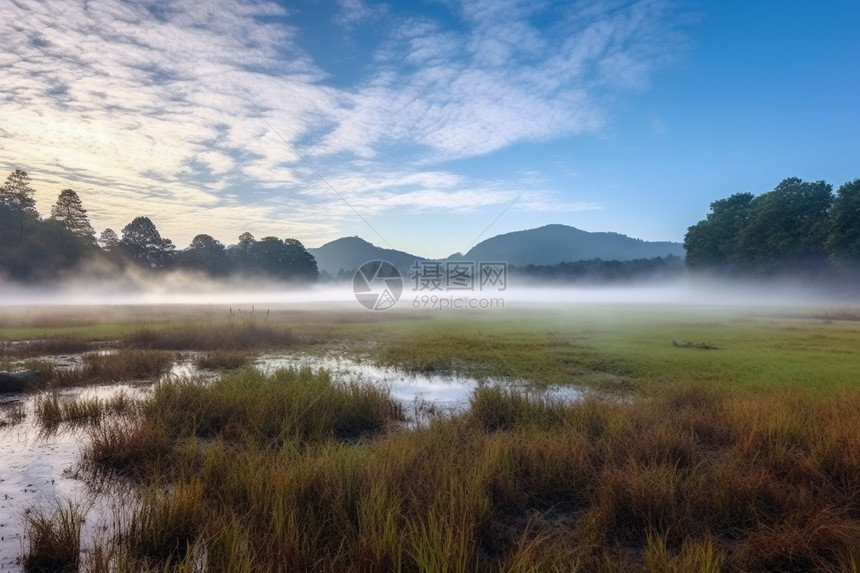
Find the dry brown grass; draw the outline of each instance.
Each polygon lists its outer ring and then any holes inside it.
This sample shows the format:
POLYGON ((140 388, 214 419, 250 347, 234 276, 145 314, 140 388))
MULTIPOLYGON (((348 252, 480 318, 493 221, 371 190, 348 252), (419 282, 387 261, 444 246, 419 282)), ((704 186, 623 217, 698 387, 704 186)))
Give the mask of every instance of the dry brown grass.
POLYGON ((80 535, 85 512, 76 504, 70 503, 64 506, 59 506, 49 513, 38 509, 33 509, 27 513, 25 522, 28 546, 22 560, 25 571, 29 573, 66 572, 78 571, 81 544, 80 535))
POLYGON ((855 392, 822 398, 794 390, 756 394, 725 392, 691 384, 669 386, 634 401, 608 401, 592 397, 573 405, 529 400, 515 393, 489 388, 477 390, 469 414, 433 420, 427 427, 378 434, 339 430, 341 408, 356 402, 334 389, 318 395, 300 388, 315 383, 312 376, 279 380, 241 373, 214 391, 194 384, 164 384, 141 419, 98 429, 87 458, 92 467, 118 471, 150 486, 132 517, 128 535, 114 541, 132 563, 188 571, 200 555, 207 555, 210 570, 469 571, 851 571, 860 556, 860 394, 855 392), (287 426, 270 421, 276 403, 280 405, 287 426), (291 386, 288 402, 271 393, 285 383, 291 386))

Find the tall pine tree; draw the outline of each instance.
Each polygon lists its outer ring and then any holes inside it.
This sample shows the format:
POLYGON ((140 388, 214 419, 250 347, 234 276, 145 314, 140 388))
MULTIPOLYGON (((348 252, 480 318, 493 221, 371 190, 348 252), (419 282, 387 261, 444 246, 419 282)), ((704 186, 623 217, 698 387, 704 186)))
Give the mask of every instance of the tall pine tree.
POLYGON ((7 178, 5 183, 0 189, 0 205, 3 205, 20 214, 34 218, 38 217, 38 213, 35 207, 34 191, 30 185, 31 180, 26 172, 16 168, 7 178))
POLYGON ((72 233, 90 243, 94 242, 94 237, 95 233, 86 214, 87 210, 83 208, 82 203, 76 192, 71 189, 63 189, 60 194, 55 205, 52 208, 51 215, 51 219, 60 222, 72 233))

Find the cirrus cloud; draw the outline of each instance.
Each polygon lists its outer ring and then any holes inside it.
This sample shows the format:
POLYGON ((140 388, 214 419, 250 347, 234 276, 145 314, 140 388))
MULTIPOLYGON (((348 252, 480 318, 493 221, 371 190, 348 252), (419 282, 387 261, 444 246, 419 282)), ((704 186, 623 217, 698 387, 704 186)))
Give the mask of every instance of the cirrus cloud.
MULTIPOLYGON (((466 0, 448 3, 447 17, 402 12, 357 0, 343 1, 330 21, 351 31, 370 23, 381 31, 370 64, 348 83, 328 73, 325 60, 304 46, 299 15, 274 2, 250 0, 175 1, 69 0, 20 0, 0 6, 0 31, 6 48, 0 55, 0 167, 29 169, 37 185, 39 207, 44 213, 60 188, 72 186, 81 194, 97 227, 119 227, 138 214, 147 214, 180 245, 204 230, 227 240, 250 228, 261 234, 292 235, 311 243, 337 237, 340 222, 360 212, 503 209, 528 183, 508 176, 465 176, 446 166, 447 162, 491 154, 512 145, 568 137, 581 131, 603 112, 600 98, 619 90, 644 88, 655 71, 668 63, 682 42, 672 7, 661 0, 645 0, 631 4, 466 0)), ((550 189, 536 189, 518 203, 517 209, 598 209, 598 200, 566 200, 550 189)))

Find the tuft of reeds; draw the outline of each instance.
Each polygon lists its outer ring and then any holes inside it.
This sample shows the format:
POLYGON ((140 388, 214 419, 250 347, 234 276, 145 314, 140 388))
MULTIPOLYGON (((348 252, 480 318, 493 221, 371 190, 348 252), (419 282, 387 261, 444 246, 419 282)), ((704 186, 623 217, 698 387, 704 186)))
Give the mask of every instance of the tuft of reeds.
POLYGON ((101 399, 96 397, 86 398, 62 399, 55 389, 54 391, 44 392, 35 397, 34 402, 36 419, 41 427, 43 433, 50 434, 56 431, 63 424, 73 427, 99 426, 107 416, 118 416, 129 414, 137 403, 124 392, 120 392, 109 399, 101 399))
POLYGON ((55 431, 63 421, 63 416, 58 394, 55 392, 47 392, 36 397, 35 404, 35 417, 45 433, 51 433, 55 431))
POLYGON ((39 509, 31 509, 25 516, 25 532, 28 546, 22 558, 22 563, 26 572, 31 573, 77 571, 80 563, 81 527, 86 512, 78 505, 69 501, 66 505, 60 505, 49 513, 39 509))

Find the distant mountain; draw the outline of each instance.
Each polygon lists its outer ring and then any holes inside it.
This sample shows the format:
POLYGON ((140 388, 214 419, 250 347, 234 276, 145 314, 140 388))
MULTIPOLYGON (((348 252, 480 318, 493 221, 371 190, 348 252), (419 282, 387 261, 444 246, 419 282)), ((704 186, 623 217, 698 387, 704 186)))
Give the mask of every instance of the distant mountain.
POLYGON ((415 261, 425 259, 402 251, 378 247, 356 236, 340 238, 325 244, 320 247, 307 249, 317 260, 318 269, 336 275, 340 270, 353 271, 366 262, 373 260, 384 260, 389 262, 406 274, 415 261))
MULTIPOLYGON (((454 254, 448 259, 486 262, 503 261, 515 266, 533 265, 554 265, 559 263, 596 259, 624 261, 643 258, 664 257, 668 255, 684 256, 683 244, 672 242, 649 242, 610 232, 587 232, 568 226, 555 224, 538 228, 499 235, 481 242, 464 255, 454 254)), ((353 271, 365 262, 373 260, 386 260, 402 271, 405 277, 411 273, 410 269, 416 260, 426 260, 426 258, 401 251, 378 247, 358 237, 345 237, 308 250, 316 258, 319 270, 335 275, 341 270, 353 271)))
POLYGON ((465 260, 484 261, 505 261, 514 266, 535 265, 553 265, 563 262, 596 259, 624 261, 643 258, 664 257, 670 255, 683 257, 685 253, 681 243, 671 242, 649 242, 610 232, 589 232, 565 225, 553 224, 539 228, 502 234, 483 241, 462 256, 465 260))

